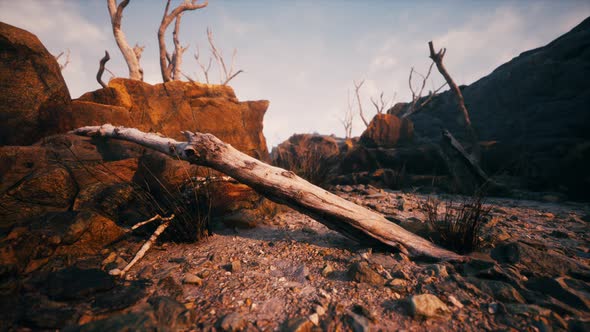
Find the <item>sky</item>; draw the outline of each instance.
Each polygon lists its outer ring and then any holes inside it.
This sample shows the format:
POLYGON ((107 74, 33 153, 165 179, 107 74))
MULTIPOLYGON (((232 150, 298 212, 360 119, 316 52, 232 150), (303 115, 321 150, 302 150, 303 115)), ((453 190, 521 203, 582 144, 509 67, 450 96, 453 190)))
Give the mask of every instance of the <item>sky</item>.
MULTIPOLYGON (((208 56, 207 27, 212 29, 217 47, 230 62, 232 51, 237 48, 235 66, 245 71, 230 82, 240 100, 271 100, 264 122, 264 132, 270 149, 295 133, 316 133, 344 136, 344 128, 341 122, 348 108, 348 96, 354 93, 353 80, 365 82, 360 91, 364 111, 369 119, 376 113, 369 100, 383 92, 386 99, 401 102, 410 100, 408 76, 411 67, 422 73, 426 72, 430 63, 427 43, 432 39, 436 48, 446 47, 445 65, 458 84, 470 84, 524 51, 544 45, 568 31, 590 15, 590 0, 535 1, 473 1, 303 0, 211 0, 207 8, 184 13, 180 34, 181 44, 189 46, 183 61, 183 73, 203 81, 203 75, 193 56, 197 44, 203 57, 208 56)), ((128 70, 113 38, 106 0, 0 0, 0 20, 35 33, 50 52, 56 55, 68 49, 71 53, 70 64, 62 71, 72 97, 100 88, 95 78, 99 60, 107 49, 112 59, 106 66, 118 77, 128 77, 128 70)), ((131 0, 124 12, 122 27, 130 44, 146 45, 141 61, 147 83, 161 83, 158 55, 157 30, 161 22, 166 0, 131 0)), ((440 86, 444 81, 434 69, 425 91, 440 86)), ((354 120, 353 135, 360 135, 365 127, 357 115, 354 120)), ((212 83, 220 83, 217 67, 210 71, 212 83)), ((177 5, 183 0, 172 0, 172 7, 177 5)))

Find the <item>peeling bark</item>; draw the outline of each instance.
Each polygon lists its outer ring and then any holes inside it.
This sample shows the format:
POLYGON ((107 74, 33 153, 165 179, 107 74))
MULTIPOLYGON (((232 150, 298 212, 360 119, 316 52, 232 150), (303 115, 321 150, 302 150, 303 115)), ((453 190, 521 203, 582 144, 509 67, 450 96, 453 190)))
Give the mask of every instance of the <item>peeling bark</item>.
POLYGON ((465 260, 463 256, 439 247, 391 222, 382 215, 348 201, 308 182, 289 171, 266 164, 239 151, 210 134, 183 132, 189 142, 181 142, 151 133, 146 133, 134 128, 117 127, 107 124, 102 126, 90 126, 77 129, 72 132, 79 135, 98 136, 127 140, 196 164, 209 167, 228 175, 242 183, 247 185, 274 202, 285 204, 311 217, 332 229, 360 242, 372 244, 382 244, 399 249, 412 257, 423 257, 441 260, 465 260))

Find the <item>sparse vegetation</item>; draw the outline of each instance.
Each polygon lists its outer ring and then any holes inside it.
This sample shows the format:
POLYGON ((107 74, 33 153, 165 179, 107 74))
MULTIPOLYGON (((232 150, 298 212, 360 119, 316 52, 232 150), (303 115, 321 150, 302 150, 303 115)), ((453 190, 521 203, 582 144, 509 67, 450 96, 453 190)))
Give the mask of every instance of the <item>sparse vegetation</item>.
POLYGON ((469 253, 482 247, 484 242, 481 236, 481 231, 487 222, 490 215, 491 208, 484 206, 482 196, 478 195, 465 199, 462 203, 457 203, 450 201, 443 203, 439 200, 431 198, 424 204, 423 209, 426 211, 427 221, 431 226, 436 236, 433 241, 446 248, 461 254, 469 253))
POLYGON ((326 157, 319 148, 311 147, 296 155, 288 154, 281 156, 281 158, 277 159, 277 166, 292 171, 299 176, 316 185, 321 186, 328 183, 330 172, 334 164, 331 157, 326 157))

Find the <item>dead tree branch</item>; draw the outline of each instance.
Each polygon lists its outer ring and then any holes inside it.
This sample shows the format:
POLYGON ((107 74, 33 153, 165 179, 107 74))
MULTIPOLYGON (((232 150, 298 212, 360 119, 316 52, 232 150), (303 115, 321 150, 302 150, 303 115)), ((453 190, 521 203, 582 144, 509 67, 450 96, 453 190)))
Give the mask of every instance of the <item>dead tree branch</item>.
POLYGON ((71 53, 69 48, 68 48, 65 53, 66 54, 66 58, 64 62, 63 63, 59 63, 59 59, 64 55, 64 51, 60 52, 55 58, 59 65, 60 70, 63 71, 67 66, 70 62, 70 57, 71 53))
POLYGON ((391 106, 392 106, 394 100, 395 100, 396 95, 394 92, 392 99, 389 101, 384 99, 384 92, 381 92, 380 97, 379 95, 379 100, 375 100, 372 96, 370 99, 371 103, 372 103, 376 110, 377 114, 383 114, 383 112, 391 106))
POLYGON ((427 257, 443 260, 465 260, 463 256, 439 247, 391 222, 381 215, 344 199, 310 183, 291 172, 264 163, 239 151, 210 134, 183 132, 188 141, 180 142, 151 133, 145 133, 133 128, 115 127, 109 124, 101 126, 90 126, 77 129, 72 132, 81 135, 106 137, 127 140, 167 154, 175 156, 195 164, 209 167, 232 177, 240 182, 249 186, 274 202, 285 204, 314 218, 328 227, 356 240, 371 244, 383 244, 397 248, 413 257, 427 257))
POLYGON ((115 4, 117 0, 107 0, 108 8, 111 19, 112 28, 115 39, 118 46, 121 51, 129 69, 129 78, 137 80, 143 80, 143 71, 140 65, 139 60, 141 56, 141 52, 137 53, 136 49, 130 47, 126 39, 126 37, 121 28, 121 23, 125 7, 129 4, 130 0, 123 0, 119 5, 115 4))
POLYGON ((366 127, 370 126, 369 125, 369 123, 364 116, 360 95, 360 89, 364 83, 366 81, 362 80, 358 85, 353 79, 353 83, 355 87, 355 93, 358 105, 359 110, 359 114, 362 120, 366 127))
POLYGON ((222 85, 226 85, 234 78, 239 74, 243 72, 243 70, 239 70, 236 72, 234 72, 234 68, 235 58, 237 54, 237 49, 234 49, 232 56, 232 60, 228 71, 223 55, 216 47, 214 41, 212 30, 208 26, 207 31, 208 41, 210 46, 210 50, 212 54, 218 65, 220 72, 220 81, 222 85))
POLYGON ((170 63, 178 68, 178 73, 180 73, 180 59, 182 55, 176 47, 180 46, 175 41, 175 50, 171 58, 167 53, 167 50, 165 40, 165 33, 168 27, 173 22, 171 21, 176 20, 176 25, 180 24, 179 18, 184 11, 191 11, 203 8, 208 5, 208 0, 206 0, 202 3, 197 3, 197 0, 185 0, 173 10, 169 14, 170 0, 168 0, 165 9, 164 13, 158 32, 158 37, 160 57, 160 66, 162 77, 164 82, 168 82, 172 80, 172 67, 169 66, 170 63))
POLYGON ((102 80, 102 76, 105 70, 106 61, 107 62, 110 60, 110 56, 108 52, 108 51, 105 50, 105 56, 101 59, 99 63, 99 68, 96 77, 97 81, 102 87, 106 89, 107 88, 107 84, 105 84, 102 80))
POLYGON ((159 225, 151 236, 142 246, 131 261, 125 266, 123 270, 115 269, 109 271, 109 274, 118 276, 123 278, 128 271, 142 258, 155 242, 160 235, 167 229, 170 224, 171 220, 176 216, 173 214, 169 217, 162 217, 158 214, 155 216, 145 221, 137 224, 132 227, 132 231, 133 230, 146 224, 160 219, 163 223, 159 225))
POLYGON ((466 128, 470 136, 472 145, 472 153, 476 160, 478 160, 480 156, 480 151, 477 136, 471 122, 469 114, 464 102, 464 98, 461 91, 446 69, 443 63, 443 59, 446 53, 446 48, 442 48, 436 53, 434 49, 433 42, 429 40, 429 47, 430 57, 440 73, 444 78, 454 95, 460 112, 462 113, 466 128))
POLYGON ((201 69, 204 75, 207 84, 210 84, 209 75, 209 71, 211 67, 213 58, 209 57, 209 62, 206 68, 202 62, 201 64, 200 57, 200 51, 198 45, 196 47, 196 51, 194 55, 194 57, 201 69))

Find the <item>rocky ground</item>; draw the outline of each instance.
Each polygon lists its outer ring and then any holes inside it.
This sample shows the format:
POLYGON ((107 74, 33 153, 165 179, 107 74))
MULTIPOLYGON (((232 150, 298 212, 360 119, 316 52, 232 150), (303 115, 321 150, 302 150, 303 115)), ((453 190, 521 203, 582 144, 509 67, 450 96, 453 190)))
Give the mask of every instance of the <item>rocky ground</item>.
MULTIPOLYGON (((302 214, 285 209, 251 229, 221 228, 207 239, 197 244, 159 243, 130 271, 125 280, 114 279, 106 271, 126 265, 148 235, 128 238, 103 251, 100 256, 90 257, 64 269, 46 267, 22 280, 11 279, 11 271, 0 271, 2 282, 2 324, 6 330, 40 330, 97 331, 158 330, 251 331, 281 330, 290 331, 389 331, 514 330, 545 331, 559 330, 582 331, 590 329, 590 238, 589 228, 590 206, 566 202, 554 203, 505 199, 489 199, 493 214, 484 235, 488 246, 466 263, 412 261, 403 254, 372 250, 352 242, 302 214)), ((428 196, 388 191, 363 186, 334 188, 338 194, 401 221, 401 225, 420 233, 425 229, 423 205, 428 196)))

